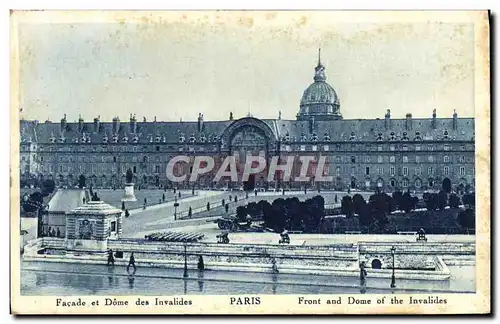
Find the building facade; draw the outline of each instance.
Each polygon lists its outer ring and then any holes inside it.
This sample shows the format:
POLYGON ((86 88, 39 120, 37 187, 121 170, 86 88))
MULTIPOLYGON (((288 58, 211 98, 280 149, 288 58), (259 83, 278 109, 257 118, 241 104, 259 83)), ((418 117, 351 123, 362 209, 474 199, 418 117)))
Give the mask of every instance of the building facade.
MULTIPOLYGON (((343 119, 338 94, 326 81, 325 68, 319 59, 314 74, 314 81, 303 93, 298 114, 295 120, 275 119, 259 119, 251 116, 235 119, 232 113, 226 121, 205 121, 201 112, 196 121, 167 122, 139 120, 132 114, 126 123, 116 117, 110 122, 102 122, 98 116, 88 123, 80 116, 78 122, 68 122, 65 115, 59 123, 21 120, 20 166, 21 178, 25 184, 35 180, 53 179, 58 186, 77 186, 80 174, 86 175, 87 183, 97 187, 122 188, 126 182, 125 173, 129 167, 133 172, 135 184, 144 187, 180 187, 217 188, 242 185, 241 181, 232 184, 227 178, 215 183, 213 178, 217 168, 228 155, 235 155, 238 172, 242 170, 247 154, 264 156, 268 162, 274 156, 280 156, 280 161, 285 161, 288 156, 294 156, 296 162, 301 155, 326 156, 324 173, 333 176, 332 182, 315 183, 314 178, 306 183, 293 181, 294 176, 299 174, 301 163, 295 163, 292 172, 292 181, 285 183, 281 181, 283 175, 278 172, 273 181, 267 182, 266 170, 252 179, 256 186, 279 188, 283 187, 300 188, 307 186, 343 190, 350 188, 373 190, 378 187, 388 191, 409 189, 418 191, 440 189, 443 181, 450 180, 453 188, 474 187, 474 118, 459 118, 455 112, 451 118, 438 118, 436 110, 429 111, 429 118, 413 118, 409 112, 404 119, 393 119, 389 109, 383 118, 371 119, 343 119), (197 155, 213 155, 216 165, 214 171, 203 176, 195 182, 171 183, 166 176, 167 163, 178 154, 190 156, 192 162, 197 155)), ((187 164, 178 164, 175 173, 189 173, 191 166, 187 164)), ((310 165, 309 174, 315 174, 315 162, 310 165)))

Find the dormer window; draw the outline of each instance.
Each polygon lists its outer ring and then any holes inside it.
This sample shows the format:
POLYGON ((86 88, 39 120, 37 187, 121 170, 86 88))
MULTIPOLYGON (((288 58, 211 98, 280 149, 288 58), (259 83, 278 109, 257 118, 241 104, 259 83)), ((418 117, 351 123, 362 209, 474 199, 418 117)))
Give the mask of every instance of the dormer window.
POLYGON ((330 137, 328 133, 324 133, 323 140, 326 141, 330 141, 330 137))
POLYGON ((442 139, 449 139, 449 134, 446 128, 444 131, 444 138, 442 139))
POLYGON ((404 141, 408 141, 409 139, 407 135, 407 132, 403 132, 403 136, 402 140, 404 141))
POLYGON ((55 143, 56 139, 54 135, 52 134, 50 138, 51 143, 55 143))
POLYGON ((196 138, 195 138, 194 134, 191 134, 190 138, 189 139, 190 144, 191 143, 195 143, 196 142, 196 138))
POLYGON ((422 138, 420 132, 417 131, 415 134, 415 139, 413 140, 418 141, 422 140, 422 138))
POLYGON ((74 139, 74 143, 79 143, 79 141, 78 137, 75 137, 74 139))
POLYGON ((318 137, 316 133, 313 133, 312 136, 312 138, 311 138, 313 142, 314 142, 318 141, 318 137))
POLYGON ((138 143, 138 137, 136 134, 133 138, 133 143, 138 143))
POLYGON ((155 138, 155 142, 157 143, 161 142, 161 137, 158 133, 155 138))
POLYGON ((202 134, 200 138, 200 142, 205 143, 207 140, 206 136, 203 134, 202 134))
POLYGON ((154 142, 153 141, 153 136, 150 134, 149 133, 148 138, 150 143, 154 142))
POLYGON ((300 139, 300 141, 307 141, 306 135, 303 133, 302 132, 300 139))
POLYGON ((179 142, 184 143, 185 141, 185 137, 183 133, 182 132, 179 136, 179 142))
POLYGON ((383 134, 382 133, 378 133, 377 138, 376 140, 379 141, 383 141, 383 134))
POLYGON ((288 132, 287 132, 284 137, 284 139, 286 142, 290 142, 290 136, 288 132))
POLYGON ((86 143, 91 143, 91 139, 90 136, 87 136, 86 141, 86 143))
POLYGON ((395 141, 396 139, 395 134, 396 133, 392 132, 390 134, 390 139, 391 141, 395 141))
POLYGON ((356 138, 356 136, 354 132, 351 132, 350 137, 349 135, 349 140, 355 140, 356 138))
POLYGON ((128 143, 128 138, 129 137, 125 136, 122 138, 122 142, 127 143, 128 143))
POLYGON ((108 138, 106 134, 103 138, 102 142, 105 143, 109 142, 108 141, 108 138))
POLYGON ((117 143, 118 141, 118 135, 116 134, 114 134, 112 139, 113 141, 113 143, 117 143))

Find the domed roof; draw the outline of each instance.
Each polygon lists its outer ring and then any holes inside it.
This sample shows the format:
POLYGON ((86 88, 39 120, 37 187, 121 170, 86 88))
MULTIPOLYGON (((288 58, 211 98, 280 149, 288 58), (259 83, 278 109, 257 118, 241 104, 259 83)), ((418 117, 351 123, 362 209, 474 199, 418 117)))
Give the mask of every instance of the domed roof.
POLYGON ((333 120, 342 118, 340 111, 340 101, 336 92, 326 81, 325 67, 321 63, 321 61, 319 57, 318 64, 315 69, 314 81, 304 92, 300 104, 300 109, 297 115, 297 120, 307 120, 313 117, 317 120, 333 120))

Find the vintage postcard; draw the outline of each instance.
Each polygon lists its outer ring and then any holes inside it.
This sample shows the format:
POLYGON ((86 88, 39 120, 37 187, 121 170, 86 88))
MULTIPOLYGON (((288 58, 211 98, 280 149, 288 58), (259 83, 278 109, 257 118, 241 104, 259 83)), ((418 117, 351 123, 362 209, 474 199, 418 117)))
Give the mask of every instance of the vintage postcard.
POLYGON ((486 314, 490 312, 490 90, 489 12, 483 11, 11 11, 11 309, 14 314, 486 314))

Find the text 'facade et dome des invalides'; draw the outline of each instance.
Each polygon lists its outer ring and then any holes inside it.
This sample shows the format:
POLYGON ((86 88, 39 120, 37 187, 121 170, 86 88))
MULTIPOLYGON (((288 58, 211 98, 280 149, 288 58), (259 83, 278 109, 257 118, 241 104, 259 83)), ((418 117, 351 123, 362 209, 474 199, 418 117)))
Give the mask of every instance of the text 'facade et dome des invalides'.
MULTIPOLYGON (((429 118, 413 119, 410 113, 403 119, 392 119, 389 109, 381 119, 342 119, 339 95, 327 81, 325 69, 320 58, 315 68, 314 81, 303 93, 296 120, 275 119, 260 119, 249 116, 235 120, 231 112, 228 120, 216 121, 205 121, 201 113, 196 121, 169 122, 138 120, 131 114, 128 122, 121 122, 118 116, 110 122, 102 122, 98 116, 88 123, 80 116, 78 122, 68 122, 65 115, 59 123, 20 120, 21 180, 27 185, 36 180, 53 179, 58 186, 75 187, 82 173, 94 187, 122 188, 125 183, 125 173, 129 168, 133 171, 135 184, 144 187, 192 187, 188 176, 185 183, 171 183, 165 175, 166 165, 174 156, 185 155, 192 157, 211 155, 219 165, 227 155, 235 155, 238 169, 244 168, 246 154, 265 156, 268 160, 277 155, 281 157, 307 155, 326 156, 325 174, 333 176, 333 181, 314 184, 314 178, 308 183, 291 181, 281 184, 279 172, 274 181, 266 182, 266 176, 256 175, 255 187, 269 187, 302 188, 306 185, 330 189, 344 190, 348 188, 370 190, 381 188, 390 192, 396 190, 439 190, 444 179, 449 179, 454 190, 474 186, 474 118, 459 118, 455 112, 451 118, 437 118, 436 110, 429 110, 429 118)), ((212 181, 214 174, 208 173, 197 179, 196 188, 240 187, 241 183, 229 183, 229 179, 222 179, 216 183, 212 181)), ((189 165, 183 164, 175 171, 189 173, 189 165)), ((299 174, 300 164, 295 163, 291 174, 299 174)), ((315 173, 315 164, 311 163, 311 174, 315 173)))

